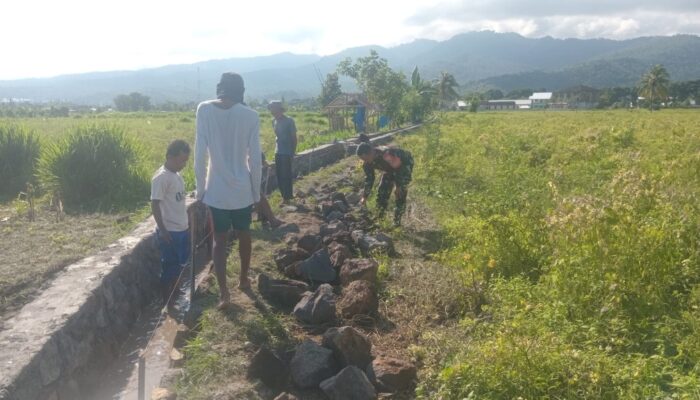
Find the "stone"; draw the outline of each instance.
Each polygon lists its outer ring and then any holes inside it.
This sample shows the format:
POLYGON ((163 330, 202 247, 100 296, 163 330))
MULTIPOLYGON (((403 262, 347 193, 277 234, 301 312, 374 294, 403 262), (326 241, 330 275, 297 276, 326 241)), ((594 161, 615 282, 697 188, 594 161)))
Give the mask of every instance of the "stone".
POLYGON ((371 283, 363 280, 352 281, 343 291, 343 294, 340 300, 338 301, 337 306, 342 317, 349 319, 356 315, 368 315, 376 313, 378 308, 378 300, 371 283))
POLYGON ((275 263, 280 271, 284 270, 288 266, 295 262, 300 261, 308 257, 309 253, 304 250, 300 248, 294 248, 292 249, 280 249, 276 251, 274 255, 274 259, 275 263))
POLYGON ((355 205, 359 203, 361 199, 361 197, 358 193, 354 192, 350 192, 346 197, 346 200, 349 205, 355 205))
POLYGON ((299 227, 297 224, 293 223, 285 223, 274 229, 274 233, 280 236, 283 236, 292 233, 299 233, 300 231, 299 227))
POLYGON ((321 390, 332 400, 369 400, 376 399, 377 395, 375 389, 363 371, 354 366, 348 366, 335 376, 331 378, 327 379, 320 383, 321 390))
POLYGON ((320 235, 323 237, 329 236, 340 232, 349 230, 346 224, 338 220, 334 220, 327 224, 322 224, 320 228, 320 235))
POLYGON ((336 317, 336 297, 333 292, 333 288, 328 284, 322 284, 317 288, 315 292, 307 292, 294 309, 293 313, 297 319, 303 322, 316 325, 334 321, 336 317))
POLYGON ((302 277, 307 280, 313 282, 329 283, 335 280, 337 276, 335 269, 331 266, 331 260, 328 252, 326 248, 316 251, 312 256, 301 262, 298 268, 302 277))
POLYGON ((331 266, 337 271, 339 271, 344 262, 352 256, 350 250, 347 246, 337 242, 333 242, 327 247, 330 254, 331 266))
POLYGON ((298 261, 284 268, 284 274, 288 277, 292 279, 303 279, 300 268, 301 262, 302 261, 298 261))
MULTIPOLYGON (((385 240, 381 241, 376 237, 368 234, 361 230, 354 230, 351 235, 353 240, 363 254, 368 255, 377 253, 390 254, 393 252, 393 244, 385 240)), ((387 239, 386 235, 382 236, 382 238, 387 239)))
POLYGON ((317 344, 310 340, 306 340, 298 346, 295 354, 291 362, 291 374, 294 384, 300 388, 316 388, 323 381, 335 375, 337 369, 333 357, 333 352, 317 344))
POLYGON ((337 200, 332 202, 332 210, 336 210, 344 214, 348 212, 349 208, 345 202, 337 200))
POLYGON ((298 240, 297 245, 300 248, 306 251, 310 254, 314 253, 316 251, 321 247, 322 243, 322 238, 318 235, 308 234, 303 236, 298 240))
POLYGON ((349 231, 342 231, 323 238, 323 244, 328 245, 333 242, 336 242, 345 245, 349 247, 354 246, 354 242, 351 235, 349 231))
POLYGON ((249 378, 259 379, 265 384, 273 388, 281 388, 286 384, 289 372, 288 364, 266 347, 261 347, 255 354, 251 360, 247 374, 249 378))
POLYGON ((335 210, 331 210, 325 217, 325 219, 328 221, 340 220, 344 218, 345 214, 342 213, 342 212, 335 210))
POLYGON ((371 352, 372 344, 366 336, 349 326, 337 328, 330 328, 324 333, 322 341, 323 346, 332 350, 336 360, 341 368, 352 365, 364 370, 372 360, 371 352))
POLYGON ((348 200, 347 202, 346 197, 342 192, 336 192, 332 194, 331 199, 334 203, 337 201, 339 201, 343 203, 347 208, 348 204, 348 200))
POLYGON ((291 280, 280 280, 272 279, 265 274, 262 273, 258 275, 258 289, 262 296, 281 305, 292 308, 301 299, 305 292, 309 291, 309 285, 303 282, 291 280))
POLYGON ((296 206, 288 205, 287 205, 282 207, 281 206, 281 210, 286 213, 292 213, 297 212, 298 208, 296 206))
POLYGON ((172 391, 168 389, 164 388, 154 388, 151 394, 151 400, 176 400, 177 398, 177 394, 172 391))
POLYGON ((394 358, 379 356, 368 365, 366 371, 368 377, 378 390, 385 392, 395 392, 410 389, 414 384, 417 377, 417 371, 415 366, 410 362, 394 358))
POLYGON ((295 396, 286 392, 283 392, 273 399, 276 400, 299 400, 298 397, 295 396))
POLYGON ((351 282, 359 280, 364 280, 369 282, 374 285, 376 281, 378 269, 378 264, 376 260, 372 259, 348 259, 342 264, 340 271, 340 279, 342 286, 348 286, 351 282))

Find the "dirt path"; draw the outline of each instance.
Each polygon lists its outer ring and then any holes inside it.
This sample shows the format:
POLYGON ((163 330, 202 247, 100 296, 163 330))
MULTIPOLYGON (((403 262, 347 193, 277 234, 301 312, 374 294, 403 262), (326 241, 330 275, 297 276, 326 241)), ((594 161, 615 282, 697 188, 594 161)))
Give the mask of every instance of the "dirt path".
MULTIPOLYGON (((444 293, 453 285, 455 275, 430 259, 429 255, 441 248, 442 236, 429 210, 409 195, 409 204, 402 229, 388 231, 389 219, 379 223, 379 228, 386 231, 393 237, 397 255, 391 258, 380 256, 379 287, 379 314, 371 321, 344 321, 367 335, 373 344, 373 356, 384 355, 412 361, 419 366, 440 360, 439 350, 433 343, 455 328, 448 321, 459 305, 459 294, 444 293)), ((247 367, 254 352, 261 346, 268 346, 283 354, 288 352, 304 338, 320 339, 319 332, 301 327, 289 313, 270 306, 255 289, 247 294, 234 289, 232 296, 233 306, 226 313, 209 309, 203 315, 200 334, 187 348, 187 362, 179 388, 180 396, 190 399, 204 398, 219 399, 271 399, 280 392, 271 390, 258 381, 247 379, 247 367)), ((361 186, 363 176, 355 158, 351 157, 300 180, 294 189, 302 193, 357 192, 361 186)), ((273 260, 275 250, 285 247, 285 239, 290 240, 290 234, 255 230, 252 276, 263 273, 282 279, 273 260)), ((299 227, 298 236, 308 233, 317 234, 323 221, 319 216, 303 208, 313 209, 317 202, 312 194, 299 200, 300 210, 280 210, 279 217, 299 227)), ((303 399, 327 398, 318 390, 300 391, 287 386, 288 391, 303 399)), ((232 280, 235 283, 238 260, 235 252, 229 260, 232 280)), ((216 288, 213 282, 211 294, 207 300, 212 306, 216 299, 216 288)), ((414 398, 410 391, 392 395, 391 398, 414 398)))

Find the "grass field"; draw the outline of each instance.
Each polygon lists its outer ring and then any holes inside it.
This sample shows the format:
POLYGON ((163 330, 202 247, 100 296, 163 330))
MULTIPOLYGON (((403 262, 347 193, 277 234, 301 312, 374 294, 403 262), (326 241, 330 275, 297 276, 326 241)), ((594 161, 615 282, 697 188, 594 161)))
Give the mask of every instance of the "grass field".
MULTIPOLYGON (((90 123, 100 123, 115 124, 125 128, 127 132, 138 137, 148 149, 149 159, 154 169, 163 162, 165 148, 170 141, 176 138, 182 138, 194 145, 195 127, 195 118, 194 113, 162 112, 164 113, 107 113, 74 117, 42 118, 0 118, 0 124, 7 124, 11 123, 23 125, 39 134, 42 140, 54 140, 61 137, 70 131, 73 127, 90 123)), ((333 132, 328 132, 328 121, 324 115, 311 112, 291 112, 287 114, 295 119, 299 137, 299 152, 320 144, 329 142, 336 138, 346 138, 353 135, 351 131, 333 132)), ((269 159, 273 158, 275 142, 271 115, 267 112, 260 111, 260 118, 262 147, 269 159)))
MULTIPOLYGON (((447 337, 436 345, 459 350, 441 355, 429 366, 417 392, 421 398, 461 399, 466 398, 589 398, 593 399, 700 398, 700 131, 700 112, 665 110, 661 112, 617 111, 451 114, 398 143, 412 151, 416 162, 411 192, 431 206, 446 237, 446 245, 433 258, 462 274, 462 315, 457 321, 470 335, 470 342, 454 343, 447 337)), ((445 294, 454 291, 454 287, 444 287, 445 294)))

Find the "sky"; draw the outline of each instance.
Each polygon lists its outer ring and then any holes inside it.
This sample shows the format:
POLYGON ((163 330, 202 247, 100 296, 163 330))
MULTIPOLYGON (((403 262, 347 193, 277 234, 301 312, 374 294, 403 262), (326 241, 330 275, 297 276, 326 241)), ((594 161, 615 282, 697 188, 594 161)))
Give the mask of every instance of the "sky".
POLYGON ((371 44, 393 46, 420 38, 444 40, 462 32, 487 30, 518 33, 526 37, 595 38, 624 39, 648 35, 700 34, 700 0, 399 0, 356 0, 350 3, 327 0, 263 1, 211 0, 207 2, 164 0, 46 0, 22 1, 4 0, 2 6, 2 58, 0 62, 0 80, 5 80, 97 71, 128 70, 225 58, 267 55, 287 51, 299 54, 332 54, 347 48, 371 44))

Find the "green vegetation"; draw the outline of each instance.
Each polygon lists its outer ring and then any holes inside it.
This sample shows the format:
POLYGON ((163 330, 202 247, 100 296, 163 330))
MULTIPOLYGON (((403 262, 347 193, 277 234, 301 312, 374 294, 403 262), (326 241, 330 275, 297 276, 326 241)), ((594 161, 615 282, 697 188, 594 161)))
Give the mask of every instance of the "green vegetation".
POLYGON ((25 191, 28 183, 34 182, 34 168, 40 152, 40 145, 37 136, 32 132, 20 126, 13 124, 7 125, 0 125, 0 180, 2 184, 0 187, 0 198, 14 198, 20 191, 25 191))
POLYGON ((46 145, 39 162, 38 175, 42 188, 62 199, 66 207, 76 210, 93 210, 110 211, 114 209, 131 208, 142 203, 148 197, 149 185, 149 173, 144 166, 145 154, 139 142, 132 136, 127 135, 123 129, 112 125, 91 125, 78 127, 64 139, 46 145))
MULTIPOLYGON (((412 191, 431 205, 446 236, 446 246, 433 257, 461 274, 465 300, 459 323, 472 339, 459 345, 459 351, 442 352, 440 363, 429 366, 416 393, 423 398, 596 398, 697 398, 700 394, 700 220, 700 131, 700 113, 667 110, 659 113, 631 112, 596 112, 448 114, 440 123, 424 128, 422 133, 405 138, 399 143, 412 151, 416 162, 412 191)), ((445 339, 444 347, 453 348, 455 344, 445 339)))

